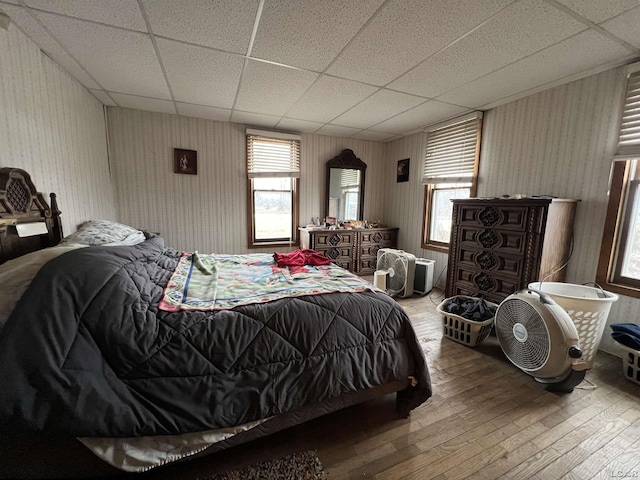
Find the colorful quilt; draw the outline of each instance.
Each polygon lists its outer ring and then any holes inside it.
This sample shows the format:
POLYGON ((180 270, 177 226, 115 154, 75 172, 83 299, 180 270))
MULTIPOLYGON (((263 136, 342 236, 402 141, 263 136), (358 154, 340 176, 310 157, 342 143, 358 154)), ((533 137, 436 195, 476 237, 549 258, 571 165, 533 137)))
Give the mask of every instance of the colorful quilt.
POLYGON ((166 311, 191 310, 224 310, 243 305, 267 302, 283 298, 339 292, 362 292, 368 290, 375 291, 375 287, 361 278, 333 264, 316 266, 278 267, 272 254, 227 255, 219 254, 201 254, 197 253, 184 253, 165 289, 159 308, 166 311))

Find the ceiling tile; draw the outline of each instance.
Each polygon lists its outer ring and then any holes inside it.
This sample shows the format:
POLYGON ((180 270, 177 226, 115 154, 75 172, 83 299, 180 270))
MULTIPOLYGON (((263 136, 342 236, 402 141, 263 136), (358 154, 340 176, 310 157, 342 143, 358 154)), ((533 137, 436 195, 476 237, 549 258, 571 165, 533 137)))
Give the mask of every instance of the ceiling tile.
POLYGON ((282 116, 286 113, 300 96, 305 92, 318 76, 318 74, 310 72, 252 60, 248 60, 243 75, 237 101, 235 108, 244 111, 282 116))
POLYGON ((111 0, 107 1, 101 0, 24 0, 29 7, 73 17, 140 31, 147 32, 147 30, 145 22, 136 0, 111 0))
POLYGON ((275 2, 266 2, 262 14, 254 45, 251 56, 321 72, 367 21, 383 2, 383 0, 351 0, 347 1, 323 0, 279 0, 275 2))
POLYGON ((202 118, 218 121, 229 121, 232 110, 219 108, 197 105, 188 104, 176 102, 177 110, 180 115, 202 118))
POLYGON ((627 12, 626 13, 601 24, 602 27, 606 30, 635 47, 640 49, 640 6, 627 12))
POLYGON ((148 35, 131 31, 89 23, 67 17, 39 12, 35 14, 61 43, 87 70, 101 85, 105 90, 128 94, 141 95, 165 99, 170 99, 170 95, 152 43, 148 35))
POLYGON ((481 27, 453 45, 435 54, 417 67, 390 84, 389 88, 430 97, 435 97, 528 55, 547 47, 587 28, 584 24, 559 11, 542 0, 527 0, 513 4, 496 15, 481 27))
POLYGON ((562 78, 588 71, 608 62, 612 58, 619 58, 625 55, 626 49, 604 36, 592 30, 588 30, 549 48, 447 93, 438 98, 443 101, 471 107, 481 107, 511 96, 526 92, 562 78))
POLYGON ((226 108, 232 108, 245 58, 236 54, 228 53, 158 38, 157 42, 163 64, 176 101, 226 108))
POLYGON ((111 97, 117 102, 120 107, 129 108, 147 111, 175 114, 177 113, 172 101, 129 95, 121 94, 110 92, 111 97))
POLYGON ((142 0, 153 34, 236 53, 246 54, 249 43, 258 6, 258 0, 226 1, 196 0, 183 1, 169 0, 142 0))
POLYGON ((282 118, 276 126, 278 129, 282 129, 292 131, 309 133, 313 133, 323 126, 325 124, 318 122, 314 122, 302 120, 292 119, 286 118, 282 118))
POLYGON ((382 89, 377 92, 339 117, 331 122, 338 125, 356 127, 364 129, 377 124, 390 117, 400 113, 425 102, 424 98, 417 97, 384 89, 382 89))
POLYGON ((469 109, 436 101, 429 101, 423 104, 371 127, 374 130, 397 133, 404 133, 410 130, 423 127, 440 122, 459 115, 468 111, 469 109))
POLYGON ((381 142, 392 138, 396 135, 392 133, 386 133, 367 130, 364 130, 359 132, 352 136, 352 138, 369 141, 374 141, 381 142))
POLYGON ((233 111, 231 118, 231 121, 234 122, 248 125, 264 127, 270 128, 274 128, 279 121, 281 117, 247 112, 237 111, 233 111))
POLYGON ((97 99, 101 101, 102 104, 109 106, 117 106, 117 105, 111 97, 105 91, 101 90, 99 90, 91 89, 90 91, 97 99))
POLYGON ((378 88, 356 82, 323 75, 311 86, 287 113, 287 117, 297 118, 325 123, 340 115, 353 106, 375 92, 378 88))
POLYGON ((27 10, 21 7, 15 7, 8 5, 3 5, 3 9, 11 18, 13 22, 17 25, 49 56, 59 65, 78 81, 88 88, 100 89, 101 88, 90 75, 85 72, 75 59, 71 57, 49 33, 29 14, 27 10))
POLYGON ((357 133, 363 129, 356 128, 346 127, 334 125, 325 125, 315 133, 318 134, 332 136, 345 137, 349 137, 357 133))
POLYGON ((391 0, 375 17, 326 71, 331 74, 378 85, 384 85, 492 16, 514 0, 434 0, 427 2, 420 0, 391 0))
POLYGON ((570 9, 594 23, 599 23, 638 5, 638 0, 556 0, 560 3, 570 8, 570 9))

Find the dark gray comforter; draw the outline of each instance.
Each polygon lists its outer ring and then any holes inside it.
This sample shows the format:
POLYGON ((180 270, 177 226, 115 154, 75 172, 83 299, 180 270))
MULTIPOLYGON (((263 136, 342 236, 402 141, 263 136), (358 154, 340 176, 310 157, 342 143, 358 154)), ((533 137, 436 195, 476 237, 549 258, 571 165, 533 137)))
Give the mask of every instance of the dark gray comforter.
POLYGON ((338 395, 414 376, 419 383, 398 393, 398 408, 405 414, 427 400, 432 393, 426 362, 408 318, 400 306, 386 295, 373 293, 331 294, 292 298, 216 312, 167 312, 157 309, 164 287, 176 265, 181 252, 165 248, 161 238, 156 237, 134 247, 97 247, 74 250, 48 262, 41 270, 16 307, 0 335, 0 421, 20 420, 37 429, 52 429, 78 436, 130 436, 181 433, 236 425, 328 399, 338 395))

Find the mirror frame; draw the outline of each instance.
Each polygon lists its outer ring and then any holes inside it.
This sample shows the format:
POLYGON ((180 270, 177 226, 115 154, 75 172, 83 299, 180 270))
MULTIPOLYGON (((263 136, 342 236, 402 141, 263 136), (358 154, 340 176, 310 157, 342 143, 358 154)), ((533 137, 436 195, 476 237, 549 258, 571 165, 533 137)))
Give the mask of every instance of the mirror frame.
POLYGON ((345 149, 338 155, 326 162, 326 171, 325 206, 325 218, 329 213, 329 205, 330 177, 331 169, 353 169, 361 171, 361 176, 359 198, 359 219, 341 219, 344 220, 364 220, 364 203, 365 181, 365 176, 367 164, 357 157, 351 149, 345 149))

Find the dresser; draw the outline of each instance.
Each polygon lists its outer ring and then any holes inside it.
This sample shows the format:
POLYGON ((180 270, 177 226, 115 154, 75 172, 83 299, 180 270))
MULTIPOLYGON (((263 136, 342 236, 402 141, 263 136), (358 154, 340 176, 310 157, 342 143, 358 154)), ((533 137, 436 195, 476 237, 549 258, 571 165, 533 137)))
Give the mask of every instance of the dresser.
POLYGON ((567 267, 561 268, 570 257, 573 226, 578 199, 481 199, 473 198, 453 200, 453 222, 450 245, 445 296, 450 297, 456 295, 480 296, 498 304, 510 294, 527 287, 530 282, 544 279, 548 281, 564 281, 567 267))
POLYGON ((300 244, 302 249, 312 249, 321 253, 338 265, 350 271, 360 275, 372 274, 376 269, 377 253, 380 248, 396 248, 398 228, 374 228, 352 229, 338 229, 334 230, 309 228, 300 228, 300 244))

